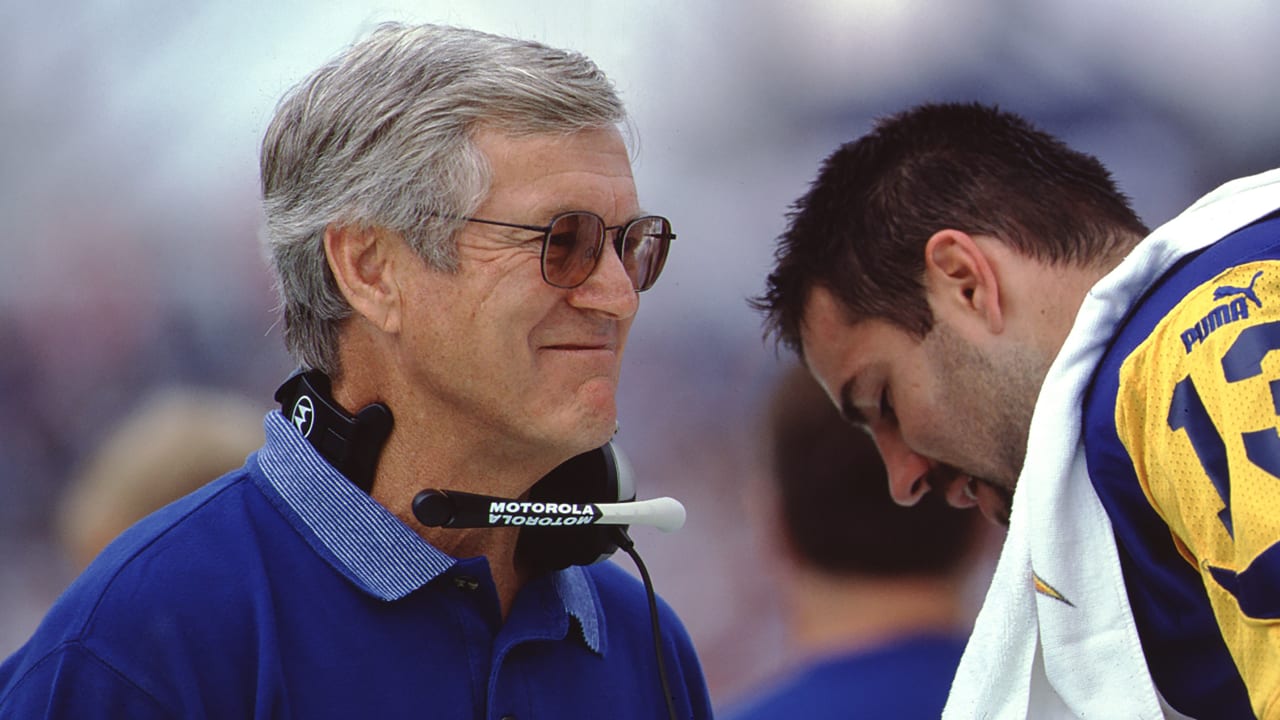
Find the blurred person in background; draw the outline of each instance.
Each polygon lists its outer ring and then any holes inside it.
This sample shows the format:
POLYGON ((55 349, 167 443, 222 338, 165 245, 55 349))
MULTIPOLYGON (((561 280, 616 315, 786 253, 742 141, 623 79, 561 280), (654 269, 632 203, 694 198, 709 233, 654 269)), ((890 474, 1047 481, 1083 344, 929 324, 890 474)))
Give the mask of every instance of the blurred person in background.
POLYGON ((798 353, 848 420, 869 429, 887 466, 891 493, 904 506, 933 492, 1009 525, 1001 557, 948 700, 946 717, 1276 717, 1280 710, 1280 439, 1276 432, 1280 293, 1280 170, 1226 183, 1150 234, 1102 164, 1008 112, 977 104, 924 104, 881 120, 871 132, 833 152, 790 218, 765 295, 757 300, 771 332, 798 353))
POLYGON ((75 572, 79 573, 118 535, 141 518, 241 466, 248 455, 263 443, 262 417, 266 407, 247 398, 216 390, 192 387, 171 387, 152 393, 115 426, 74 475, 55 510, 56 535, 75 572))
POLYGON ((795 660, 784 679, 726 707, 726 720, 781 720, 793 718, 853 718, 938 719, 968 634, 965 579, 983 537, 980 514, 958 513, 936 498, 913 510, 897 506, 887 492, 884 468, 871 437, 846 423, 806 370, 797 366, 785 373, 772 393, 766 442, 770 449, 770 483, 764 493, 764 530, 770 549, 776 552, 775 576, 795 660))
MULTIPOLYGON (((302 367, 276 393, 283 410, 267 414, 265 444, 240 468, 138 523, 105 550, 59 599, 29 642, 0 666, 0 717, 259 718, 525 717, 707 718, 710 703, 698 659, 685 629, 669 606, 616 564, 594 561, 612 550, 587 528, 437 527, 420 522, 415 500, 425 487, 535 500, 540 480, 572 458, 597 455, 617 429, 615 395, 622 352, 642 292, 657 280, 673 235, 667 220, 641 211, 620 126, 626 113, 610 81, 583 55, 459 28, 387 24, 378 28, 300 83, 282 99, 263 141, 261 166, 268 249, 283 305, 285 344, 302 367)), ((618 474, 603 466, 587 479, 625 500, 618 474)))

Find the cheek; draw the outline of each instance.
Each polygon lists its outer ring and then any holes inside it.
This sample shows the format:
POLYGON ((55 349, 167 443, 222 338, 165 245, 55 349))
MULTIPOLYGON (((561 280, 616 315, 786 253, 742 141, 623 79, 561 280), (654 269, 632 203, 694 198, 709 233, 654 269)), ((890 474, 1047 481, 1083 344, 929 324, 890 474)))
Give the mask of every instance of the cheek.
POLYGON ((936 455, 939 448, 946 445, 939 442, 946 434, 946 423, 936 421, 941 418, 934 408, 926 405, 908 404, 896 408, 899 429, 903 438, 915 452, 932 457, 936 455))
POLYGON ((481 294, 471 296, 471 321, 476 327, 476 332, 482 335, 504 338, 509 342, 527 343, 530 335, 554 324, 555 309, 560 300, 553 293, 553 289, 543 283, 539 274, 536 283, 528 282, 521 283, 512 278, 510 282, 500 283, 481 294))
POLYGON ((956 408, 948 395, 918 385, 909 389, 897 403, 896 409, 899 426, 903 435, 917 452, 938 459, 945 459, 956 446, 959 438, 968 432, 968 426, 956 412, 956 408))

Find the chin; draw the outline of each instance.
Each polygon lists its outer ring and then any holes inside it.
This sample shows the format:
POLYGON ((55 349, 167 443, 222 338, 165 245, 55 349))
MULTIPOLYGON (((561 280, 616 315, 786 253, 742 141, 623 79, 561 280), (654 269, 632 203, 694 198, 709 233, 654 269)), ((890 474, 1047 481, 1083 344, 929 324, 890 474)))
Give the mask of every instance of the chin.
POLYGON ((572 450, 575 454, 599 447, 610 440, 617 430, 616 412, 611 405, 607 408, 601 408, 594 410, 585 410, 580 407, 568 409, 557 419, 544 419, 542 435, 545 439, 559 446, 572 450))
POLYGON ((578 388, 572 410, 580 415, 584 427, 594 427, 603 428, 612 433, 617 422, 616 384, 607 382, 590 382, 578 388))
POLYGON ((619 429, 616 417, 616 412, 612 412, 591 421, 583 430, 581 434, 584 439, 590 438, 590 449, 598 447, 609 441, 619 429))
POLYGON ((989 480, 981 480, 983 487, 979 494, 979 509, 986 518, 995 524, 1008 528, 1012 503, 1013 491, 989 480))

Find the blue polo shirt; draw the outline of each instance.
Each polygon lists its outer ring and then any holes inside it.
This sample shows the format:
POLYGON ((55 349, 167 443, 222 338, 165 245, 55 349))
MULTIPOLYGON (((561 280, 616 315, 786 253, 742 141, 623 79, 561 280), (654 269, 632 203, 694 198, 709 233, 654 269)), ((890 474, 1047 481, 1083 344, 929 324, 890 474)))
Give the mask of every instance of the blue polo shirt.
MULTIPOLYGON (((239 469, 139 522, 111 545, 59 598, 29 642, 0 666, 0 718, 493 718, 658 718, 666 716, 643 585, 610 561, 536 576, 520 591, 504 623, 486 558, 455 559, 438 550, 331 468, 277 411, 266 417, 266 444, 239 469)), ((671 608, 659 599, 663 657, 680 717, 710 718, 708 690, 688 635, 671 608)))

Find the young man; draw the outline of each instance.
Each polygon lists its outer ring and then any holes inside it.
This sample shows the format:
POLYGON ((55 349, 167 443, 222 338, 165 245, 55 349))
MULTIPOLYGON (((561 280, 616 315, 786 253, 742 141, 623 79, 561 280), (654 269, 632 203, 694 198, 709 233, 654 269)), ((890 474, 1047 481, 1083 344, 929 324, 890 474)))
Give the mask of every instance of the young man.
POLYGON ((655 282, 672 236, 668 221, 641 211, 619 125, 625 112, 610 83, 588 59, 541 45, 454 28, 387 25, 311 75, 283 99, 265 136, 261 162, 267 241, 284 308, 286 345, 307 371, 282 387, 286 411, 266 417, 266 444, 240 469, 136 525, 110 546, 58 602, 31 641, 0 668, 0 717, 250 718, 537 717, 710 717, 708 694, 691 641, 669 606, 659 604, 660 638, 653 635, 646 593, 639 582, 610 562, 582 566, 547 557, 520 527, 428 528, 416 520, 415 496, 433 487, 520 499, 560 463, 605 444, 615 431, 619 365, 640 292, 655 282))
POLYGON ((1280 376, 1280 323, 1280 172, 1230 182, 1149 236, 1099 161, 1062 144, 1015 115, 979 105, 931 103, 887 119, 828 158, 812 190, 799 201, 759 306, 782 342, 797 350, 848 420, 870 429, 888 468, 890 493, 907 506, 934 489, 958 507, 973 506, 1010 526, 1005 549, 948 702, 949 717, 1040 717, 1269 716, 1280 711, 1280 439, 1271 382, 1280 376))

